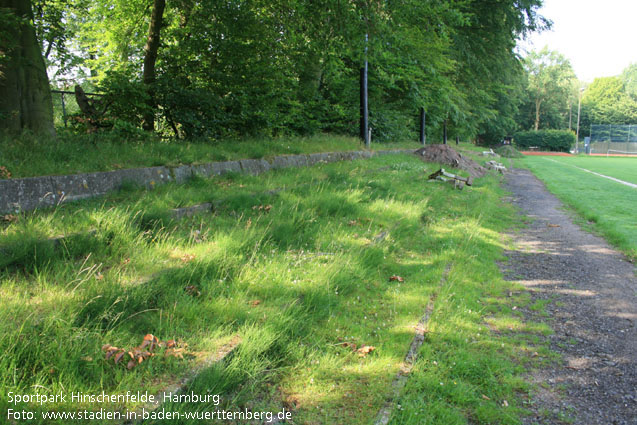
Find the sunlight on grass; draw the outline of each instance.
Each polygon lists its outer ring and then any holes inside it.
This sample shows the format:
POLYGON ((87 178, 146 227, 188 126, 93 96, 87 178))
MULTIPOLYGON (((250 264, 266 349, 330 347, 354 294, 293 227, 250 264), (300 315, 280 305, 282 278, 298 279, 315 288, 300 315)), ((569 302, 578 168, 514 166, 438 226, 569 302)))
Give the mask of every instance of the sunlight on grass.
MULTIPOLYGON (((514 285, 503 281, 495 264, 505 244, 499 233, 512 223, 513 211, 501 203, 498 177, 488 176, 461 192, 446 185, 426 183, 421 160, 405 155, 292 170, 281 170, 261 176, 230 175, 208 180, 197 178, 183 185, 169 184, 150 192, 133 187, 101 198, 22 215, 17 223, 4 224, 0 232, 0 247, 7 250, 7 260, 0 269, 1 323, 0 349, 0 391, 32 391, 34 384, 50 390, 120 393, 142 387, 158 392, 236 336, 242 341, 225 361, 209 365, 186 389, 222 395, 222 408, 292 409, 296 423, 369 424, 391 392, 391 383, 404 361, 415 327, 430 299, 436 300, 422 348, 391 423, 462 423, 466 421, 514 423, 520 412, 515 393, 524 389, 515 359, 529 358, 530 342, 520 342, 500 327, 516 324, 516 332, 538 332, 541 328, 515 321, 506 294, 514 285), (130 370, 104 358, 102 344, 133 348, 150 332, 161 340, 176 339, 188 345, 183 359, 156 355, 130 370), (175 221, 168 209, 218 200, 213 211, 175 221), (47 237, 80 233, 64 243, 47 245, 47 237), (276 188, 288 188, 275 194, 265 193, 276 188), (502 407, 502 399, 509 400, 510 408, 502 407)), ((215 405, 167 404, 174 410, 213 409, 215 405)), ((114 405, 111 409, 139 407, 114 405)))
POLYGON ((581 157, 555 162, 542 157, 526 157, 521 162, 546 184, 547 188, 580 216, 580 225, 600 233, 612 244, 631 257, 637 256, 637 227, 634 222, 632 211, 637 207, 637 190, 575 168, 568 164, 577 165, 603 174, 620 178, 630 181, 635 180, 635 158, 611 158, 581 157))

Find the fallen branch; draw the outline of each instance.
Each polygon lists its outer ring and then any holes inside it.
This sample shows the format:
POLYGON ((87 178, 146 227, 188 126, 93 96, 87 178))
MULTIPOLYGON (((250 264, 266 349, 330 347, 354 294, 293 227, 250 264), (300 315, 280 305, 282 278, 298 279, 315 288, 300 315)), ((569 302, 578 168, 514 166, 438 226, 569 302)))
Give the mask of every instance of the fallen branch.
POLYGON ((486 162, 485 164, 486 168, 500 172, 502 174, 507 171, 506 167, 501 163, 499 163, 493 160, 486 162))
POLYGON ((445 182, 453 183, 454 187, 459 190, 463 189, 465 185, 472 186, 473 180, 472 176, 467 178, 450 173, 442 168, 441 169, 429 175, 428 178, 430 180, 437 180, 445 182))

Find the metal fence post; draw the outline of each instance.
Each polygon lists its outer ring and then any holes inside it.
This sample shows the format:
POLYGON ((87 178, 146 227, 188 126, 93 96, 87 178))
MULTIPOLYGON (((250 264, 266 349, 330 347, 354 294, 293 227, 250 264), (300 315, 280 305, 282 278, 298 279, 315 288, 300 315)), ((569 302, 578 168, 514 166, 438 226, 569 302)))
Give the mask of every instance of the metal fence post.
POLYGON ((364 141, 366 149, 370 147, 369 115, 368 102, 368 60, 367 56, 368 46, 368 34, 365 34, 365 51, 364 66, 361 70, 360 92, 360 99, 361 105, 360 109, 361 117, 360 129, 361 137, 364 141))
POLYGON ((426 143, 425 129, 425 125, 426 115, 424 107, 421 107, 420 112, 420 142, 424 147, 426 143))
POLYGON ((443 144, 447 145, 447 121, 445 118, 443 125, 443 144))
POLYGON ((67 120, 65 104, 65 94, 63 91, 61 94, 61 102, 63 115, 63 119, 65 128, 67 127, 67 120))

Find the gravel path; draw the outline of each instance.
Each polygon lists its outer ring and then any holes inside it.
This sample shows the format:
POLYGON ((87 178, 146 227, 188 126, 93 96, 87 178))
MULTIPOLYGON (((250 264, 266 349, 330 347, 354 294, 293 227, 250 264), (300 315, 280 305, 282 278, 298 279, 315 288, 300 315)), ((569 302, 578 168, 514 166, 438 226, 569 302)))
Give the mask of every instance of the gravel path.
MULTIPOLYGON (((501 266, 507 279, 521 283, 530 291, 533 300, 550 300, 546 308, 549 318, 549 325, 556 331, 549 338, 551 348, 561 354, 563 360, 561 364, 530 372, 527 379, 537 384, 538 391, 534 393, 530 407, 535 414, 525 420, 525 424, 565 424, 569 417, 575 424, 593 425, 598 424, 637 424, 637 283, 634 266, 602 239, 580 229, 562 209, 562 205, 529 171, 513 169, 508 175, 506 185, 513 195, 512 201, 527 216, 528 226, 512 235, 518 248, 505 254, 510 260, 501 266)), ((542 320, 541 316, 527 310, 527 314, 535 320, 542 320)))

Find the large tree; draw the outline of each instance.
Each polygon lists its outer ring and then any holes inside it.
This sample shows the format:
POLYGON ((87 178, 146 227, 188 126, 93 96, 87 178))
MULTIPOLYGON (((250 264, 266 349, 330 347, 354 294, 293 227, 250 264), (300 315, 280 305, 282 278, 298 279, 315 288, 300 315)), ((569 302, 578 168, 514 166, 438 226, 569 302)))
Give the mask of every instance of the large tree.
POLYGON ((538 130, 543 117, 557 114, 566 118, 568 111, 569 99, 575 76, 569 61, 561 54, 545 47, 538 52, 530 52, 525 60, 525 68, 528 74, 528 93, 533 110, 533 130, 538 130))
POLYGON ((11 132, 19 132, 24 129, 28 129, 36 133, 54 135, 52 100, 47 73, 40 46, 38 42, 33 24, 32 6, 30 0, 0 0, 0 38, 14 41, 2 45, 6 50, 0 53, 2 60, 0 71, 0 129, 11 132))
POLYGON ((147 86, 148 94, 148 108, 143 118, 143 128, 148 131, 154 131, 154 118, 156 105, 154 85, 156 80, 156 73, 155 68, 157 60, 157 55, 160 43, 160 34, 165 6, 165 0, 154 0, 149 27, 149 32, 145 48, 145 53, 143 65, 142 81, 147 86))
POLYGON ((625 85, 621 77, 603 77, 596 78, 586 90, 582 99, 582 105, 586 108, 591 124, 633 124, 637 123, 637 101, 627 93, 625 85))

